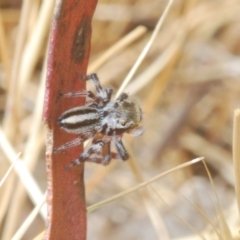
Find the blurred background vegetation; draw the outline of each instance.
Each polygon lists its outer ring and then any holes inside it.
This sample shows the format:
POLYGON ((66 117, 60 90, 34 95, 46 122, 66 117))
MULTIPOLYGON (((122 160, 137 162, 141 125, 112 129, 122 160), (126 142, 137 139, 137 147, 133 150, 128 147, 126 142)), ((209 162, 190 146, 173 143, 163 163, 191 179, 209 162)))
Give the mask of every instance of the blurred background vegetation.
MULTIPOLYGON (((239 213, 236 202, 234 170, 232 156, 232 144, 234 111, 240 104, 240 0, 174 0, 162 27, 145 59, 124 91, 128 93, 143 107, 145 134, 136 138, 125 136, 124 140, 132 157, 128 163, 114 161, 107 167, 87 163, 85 168, 86 196, 88 206, 110 197, 156 175, 197 157, 204 156, 214 182, 213 187, 202 162, 174 172, 153 183, 148 187, 121 198, 88 214, 88 239, 94 240, 109 239, 119 240, 154 239, 239 239, 239 213), (222 212, 217 201, 221 201, 222 212)), ((0 112, 1 116, 0 139, 0 181, 20 151, 21 162, 16 173, 14 169, 0 188, 0 239, 7 240, 12 238, 33 209, 39 203, 47 185, 45 166, 45 129, 41 121, 44 95, 44 86, 46 74, 45 62, 54 3, 54 0, 0 0, 0 112), (32 174, 35 185, 30 184, 28 173, 32 174)), ((99 0, 92 25, 93 31, 91 57, 88 72, 97 72, 103 85, 118 89, 149 39, 168 2, 167 0, 99 0)), ((32 239, 44 230, 46 213, 44 208, 27 229, 22 239, 32 239)))

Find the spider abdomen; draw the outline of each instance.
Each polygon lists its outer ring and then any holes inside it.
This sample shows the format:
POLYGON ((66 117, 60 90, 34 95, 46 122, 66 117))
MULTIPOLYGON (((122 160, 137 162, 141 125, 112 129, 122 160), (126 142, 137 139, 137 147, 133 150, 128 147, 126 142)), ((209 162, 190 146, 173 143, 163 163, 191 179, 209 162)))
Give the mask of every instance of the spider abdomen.
POLYGON ((97 128, 101 127, 101 117, 99 111, 95 108, 89 107, 83 106, 85 107, 79 107, 73 108, 64 112, 58 120, 58 124, 67 132, 77 134, 96 130, 97 128))

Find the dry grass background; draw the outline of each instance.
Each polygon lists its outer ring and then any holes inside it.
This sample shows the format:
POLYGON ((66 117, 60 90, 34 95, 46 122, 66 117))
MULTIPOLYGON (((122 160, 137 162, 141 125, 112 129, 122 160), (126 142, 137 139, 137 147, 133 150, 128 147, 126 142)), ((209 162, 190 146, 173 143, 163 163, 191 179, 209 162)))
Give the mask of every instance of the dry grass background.
MULTIPOLYGON (((85 175, 86 183, 86 197, 88 206, 109 198, 138 184, 194 158, 203 156, 210 172, 211 177, 203 163, 199 162, 186 168, 176 170, 143 188, 107 204, 88 214, 88 239, 112 239, 116 240, 155 239, 239 239, 239 190, 240 186, 239 177, 239 142, 240 129, 239 111, 234 112, 240 104, 240 0, 175 0, 170 8, 163 25, 146 57, 124 90, 133 96, 141 105, 145 113, 144 124, 145 131, 143 135, 133 139, 126 135, 124 139, 132 158, 128 163, 113 162, 107 167, 87 163, 85 175)), ((43 195, 46 188, 46 179, 44 153, 45 149, 45 131, 41 120, 44 91, 46 50, 54 0, 26 0, 21 8, 21 1, 1 1, 0 18, 0 104, 2 123, 0 129, 0 182, 7 172, 11 163, 15 162, 14 169, 0 187, 0 207, 1 239, 32 239, 44 230, 45 206, 37 213, 44 201, 43 195), (37 216, 26 229, 26 233, 17 232, 34 208, 37 216)), ((117 90, 151 37, 152 32, 168 3, 166 0, 116 1, 100 0, 94 17, 91 59, 88 72, 97 72, 104 86, 111 85, 117 90)))

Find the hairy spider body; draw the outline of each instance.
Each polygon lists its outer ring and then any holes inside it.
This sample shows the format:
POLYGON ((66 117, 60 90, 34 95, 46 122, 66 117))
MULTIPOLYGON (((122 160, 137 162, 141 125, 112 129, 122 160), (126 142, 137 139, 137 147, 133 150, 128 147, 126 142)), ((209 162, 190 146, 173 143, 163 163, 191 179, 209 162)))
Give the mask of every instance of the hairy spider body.
POLYGON ((84 80, 92 79, 97 90, 97 94, 87 91, 75 92, 64 94, 61 96, 70 97, 89 97, 91 101, 87 102, 85 106, 77 107, 68 110, 63 113, 58 120, 58 124, 67 132, 75 134, 80 134, 78 138, 55 149, 55 152, 59 150, 66 150, 67 148, 75 146, 90 138, 93 138, 92 145, 87 151, 82 154, 69 165, 69 167, 79 164, 85 161, 99 162, 105 165, 109 163, 111 159, 118 156, 110 151, 110 142, 114 141, 119 158, 123 160, 128 160, 129 156, 121 141, 122 135, 126 132, 136 136, 141 134, 143 129, 139 128, 142 118, 142 110, 133 100, 129 99, 127 93, 122 93, 115 101, 111 101, 111 97, 113 90, 110 88, 102 88, 96 74, 92 74, 85 77, 84 80), (93 154, 99 154, 102 150, 102 155, 98 156, 92 157, 93 154))

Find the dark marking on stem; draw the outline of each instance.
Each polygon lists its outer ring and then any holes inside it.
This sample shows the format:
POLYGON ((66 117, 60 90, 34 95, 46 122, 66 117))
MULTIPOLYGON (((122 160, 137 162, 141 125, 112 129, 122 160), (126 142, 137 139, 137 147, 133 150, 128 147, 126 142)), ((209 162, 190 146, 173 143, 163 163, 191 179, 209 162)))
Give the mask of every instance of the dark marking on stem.
POLYGON ((88 35, 90 32, 90 22, 89 18, 85 16, 86 17, 83 17, 81 22, 79 26, 76 31, 73 43, 72 50, 72 57, 75 62, 80 62, 84 60, 85 53, 87 44, 88 44, 88 35))

